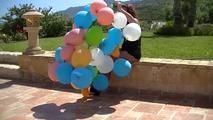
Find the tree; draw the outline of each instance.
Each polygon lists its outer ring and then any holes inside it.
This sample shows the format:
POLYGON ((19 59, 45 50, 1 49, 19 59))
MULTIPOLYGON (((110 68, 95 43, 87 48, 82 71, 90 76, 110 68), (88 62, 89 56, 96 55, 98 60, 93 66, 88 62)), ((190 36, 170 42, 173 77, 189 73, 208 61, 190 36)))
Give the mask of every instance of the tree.
POLYGON ((190 0, 190 7, 188 20, 187 25, 187 27, 194 27, 194 25, 196 18, 197 4, 197 0, 190 0))
POLYGON ((25 21, 21 16, 26 12, 32 9, 34 9, 34 6, 31 4, 22 4, 24 5, 19 5, 19 7, 16 6, 16 5, 9 9, 7 13, 1 18, 4 22, 1 29, 1 32, 7 35, 7 36, 11 36, 12 38, 12 40, 20 40, 25 38, 24 33, 23 26, 25 26, 25 21))
POLYGON ((212 18, 213 10, 213 0, 197 0, 197 20, 199 24, 206 23, 213 23, 213 18, 212 20, 213 16, 212 18))
POLYGON ((178 27, 183 27, 182 10, 181 12, 181 0, 174 0, 173 9, 174 23, 174 27, 180 28, 178 27))
POLYGON ((24 13, 31 10, 32 9, 34 9, 43 13, 46 16, 41 20, 41 24, 43 27, 42 32, 41 30, 40 35, 42 35, 42 37, 53 37, 61 35, 65 33, 66 31, 66 25, 67 25, 65 17, 62 16, 55 13, 51 12, 52 8, 36 8, 31 4, 24 4, 22 5, 16 6, 16 5, 9 9, 8 12, 1 18, 3 22, 4 21, 2 26, 0 32, 9 36, 15 41, 19 40, 23 40, 26 39, 26 33, 23 29, 24 26, 26 26, 25 20, 21 17, 24 13))
POLYGON ((66 32, 66 28, 67 22, 65 18, 65 17, 62 16, 56 13, 52 13, 52 11, 51 13, 52 7, 48 8, 49 9, 45 8, 40 11, 44 14, 44 17, 42 19, 41 26, 43 27, 40 33, 41 36, 44 37, 52 37, 59 36, 65 33, 66 32))
POLYGON ((212 25, 213 23, 213 6, 209 11, 209 21, 212 25))

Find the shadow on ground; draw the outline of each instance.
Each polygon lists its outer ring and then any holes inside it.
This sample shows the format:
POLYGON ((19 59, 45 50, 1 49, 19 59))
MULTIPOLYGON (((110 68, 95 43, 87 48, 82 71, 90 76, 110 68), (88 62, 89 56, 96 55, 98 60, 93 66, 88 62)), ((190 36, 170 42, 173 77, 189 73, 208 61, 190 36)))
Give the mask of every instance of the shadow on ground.
POLYGON ((111 107, 112 105, 119 104, 119 102, 118 100, 116 104, 115 100, 113 103, 103 104, 99 100, 101 99, 90 98, 89 100, 81 99, 80 99, 73 103, 66 103, 59 106, 58 106, 54 103, 44 104, 36 106, 31 109, 34 113, 33 116, 38 119, 53 120, 68 120, 82 119, 89 118, 96 114, 97 115, 106 115, 115 112, 115 109, 111 107))
POLYGON ((14 84, 15 83, 11 80, 4 80, 0 82, 0 89, 2 89, 7 88, 14 84))

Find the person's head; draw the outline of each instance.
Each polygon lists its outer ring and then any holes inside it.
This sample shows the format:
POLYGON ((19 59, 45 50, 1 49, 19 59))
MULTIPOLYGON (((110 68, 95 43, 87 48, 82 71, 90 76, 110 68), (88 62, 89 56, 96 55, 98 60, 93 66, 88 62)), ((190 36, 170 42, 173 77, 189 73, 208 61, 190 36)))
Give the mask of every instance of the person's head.
POLYGON ((137 18, 136 12, 133 6, 134 5, 128 4, 122 4, 122 8, 130 14, 135 18, 137 18))

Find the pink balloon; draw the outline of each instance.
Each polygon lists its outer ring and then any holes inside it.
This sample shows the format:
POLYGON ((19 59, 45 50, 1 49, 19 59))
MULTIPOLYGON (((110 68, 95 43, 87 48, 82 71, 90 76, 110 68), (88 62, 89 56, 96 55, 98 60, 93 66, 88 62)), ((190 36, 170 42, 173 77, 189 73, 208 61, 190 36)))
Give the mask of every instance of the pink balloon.
POLYGON ((85 32, 84 30, 78 28, 74 28, 76 29, 73 29, 65 35, 64 40, 65 45, 79 45, 83 43, 84 41, 83 40, 85 32))
POLYGON ((75 49, 74 46, 66 45, 62 48, 61 55, 62 59, 68 61, 71 59, 72 53, 73 53, 75 49))
POLYGON ((58 67, 59 63, 55 62, 56 63, 51 64, 48 69, 48 75, 50 79, 54 82, 55 82, 59 81, 57 80, 55 72, 57 67, 58 67))
POLYGON ((95 16, 97 16, 98 11, 103 8, 107 7, 106 1, 105 3, 103 0, 94 0, 91 5, 90 10, 91 13, 95 16))
POLYGON ((111 25, 113 21, 114 17, 114 13, 112 9, 108 7, 107 7, 100 9, 97 16, 97 20, 99 24, 104 25, 111 25))

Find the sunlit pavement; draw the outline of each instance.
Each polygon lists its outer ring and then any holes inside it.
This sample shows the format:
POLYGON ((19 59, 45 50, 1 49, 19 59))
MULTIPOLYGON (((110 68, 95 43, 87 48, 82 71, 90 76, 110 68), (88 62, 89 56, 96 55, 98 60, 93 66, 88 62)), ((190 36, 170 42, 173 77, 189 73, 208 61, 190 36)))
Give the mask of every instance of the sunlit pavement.
POLYGON ((73 120, 77 119, 100 120, 213 120, 213 102, 210 98, 202 96, 183 96, 176 94, 158 94, 150 92, 143 92, 140 94, 130 94, 126 93, 118 94, 113 94, 113 92, 105 93, 98 97, 91 97, 86 100, 82 99, 82 95, 75 91, 52 84, 47 85, 47 84, 16 82, 9 80, 0 79, 0 120, 31 120, 35 119, 52 120, 73 120))

